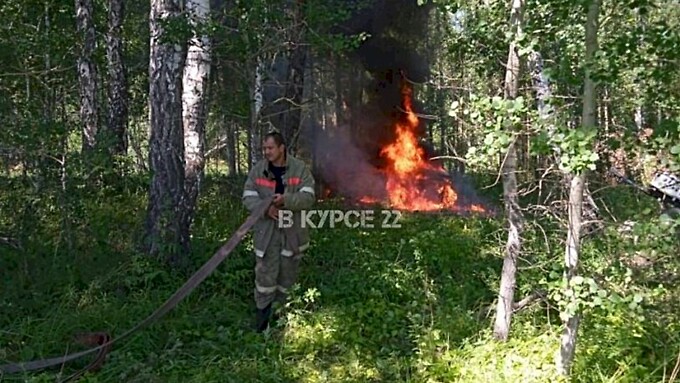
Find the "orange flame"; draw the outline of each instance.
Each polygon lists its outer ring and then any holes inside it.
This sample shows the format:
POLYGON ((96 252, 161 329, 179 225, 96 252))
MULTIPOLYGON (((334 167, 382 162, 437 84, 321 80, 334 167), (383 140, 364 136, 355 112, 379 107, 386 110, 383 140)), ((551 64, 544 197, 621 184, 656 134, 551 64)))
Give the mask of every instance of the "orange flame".
MULTIPOLYGON (((428 174, 446 173, 444 169, 435 166, 427 161, 424 151, 419 145, 417 137, 418 118, 412 108, 412 89, 406 84, 402 87, 403 109, 406 118, 396 124, 396 137, 395 141, 384 147, 380 153, 387 161, 389 165, 385 171, 387 179, 386 188, 390 204, 395 208, 412 211, 428 211, 450 209, 457 209, 456 203, 459 198, 447 177, 428 179, 428 174)), ((484 208, 478 205, 474 205, 472 211, 483 212, 484 208)))

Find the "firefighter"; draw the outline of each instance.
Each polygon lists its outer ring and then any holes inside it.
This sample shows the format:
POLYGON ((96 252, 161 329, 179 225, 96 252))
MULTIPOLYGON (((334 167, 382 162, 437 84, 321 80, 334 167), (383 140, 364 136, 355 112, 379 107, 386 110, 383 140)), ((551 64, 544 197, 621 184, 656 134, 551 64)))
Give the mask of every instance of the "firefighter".
POLYGON ((301 160, 287 153, 284 139, 279 132, 271 132, 264 137, 263 144, 265 158, 257 162, 251 170, 245 183, 242 200, 247 209, 251 211, 256 208, 262 199, 273 198, 273 202, 265 214, 253 227, 253 241, 256 263, 254 297, 257 309, 256 320, 256 328, 259 333, 267 329, 272 313, 272 302, 283 303, 287 297, 287 292, 297 280, 298 270, 301 259, 310 242, 310 236, 307 228, 302 225, 301 211, 311 208, 315 201, 315 182, 308 166, 301 160), (282 217, 287 212, 285 223, 282 217))

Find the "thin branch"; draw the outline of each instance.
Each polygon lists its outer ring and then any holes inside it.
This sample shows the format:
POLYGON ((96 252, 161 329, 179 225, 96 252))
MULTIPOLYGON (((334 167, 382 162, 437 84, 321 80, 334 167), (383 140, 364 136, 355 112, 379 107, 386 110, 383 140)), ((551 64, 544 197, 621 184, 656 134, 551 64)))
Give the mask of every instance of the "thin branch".
POLYGON ((0 73, 0 77, 10 77, 14 76, 18 77, 21 76, 21 77, 29 75, 33 76, 34 75, 45 75, 51 73, 65 72, 73 69, 71 68, 59 68, 55 67, 48 70, 39 70, 19 72, 4 73, 0 73))
POLYGON ((677 377, 680 372, 680 354, 679 352, 675 366, 671 374, 671 376, 668 383, 673 383, 677 377))
POLYGON ((545 291, 540 290, 536 290, 526 297, 519 301, 513 304, 513 313, 516 313, 527 307, 540 300, 544 300, 546 296, 545 291))
MULTIPOLYGON (((418 117, 418 118, 425 119, 438 121, 440 118, 437 116, 433 115, 419 114, 420 113, 410 112, 412 113, 418 117)), ((397 109, 403 113, 409 113, 406 111, 402 108, 398 106, 397 109)))
POLYGON ((434 156, 436 157, 431 157, 430 160, 432 161, 440 159, 449 159, 456 160, 460 161, 464 163, 467 163, 467 161, 463 158, 456 156, 434 156))
POLYGON ((214 146, 206 151, 204 156, 206 159, 208 158, 214 153, 222 149, 227 146, 229 142, 227 137, 223 137, 218 140, 218 141, 214 146))
MULTIPOLYGON (((498 172, 497 177, 494 183, 491 185, 486 186, 481 189, 487 189, 496 186, 501 178, 502 177, 504 165, 508 157, 510 150, 507 150, 504 157, 498 172)), ((512 146, 514 146, 515 145, 517 141, 517 137, 515 137, 514 142, 513 140, 512 146)), ((510 148, 510 146, 507 147, 510 148)))

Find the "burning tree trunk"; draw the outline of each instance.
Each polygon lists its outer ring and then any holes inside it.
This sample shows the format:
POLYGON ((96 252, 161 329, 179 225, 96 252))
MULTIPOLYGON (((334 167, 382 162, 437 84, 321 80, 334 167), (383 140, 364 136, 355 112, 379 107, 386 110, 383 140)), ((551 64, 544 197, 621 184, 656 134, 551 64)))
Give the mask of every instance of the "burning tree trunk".
MULTIPOLYGON (((571 288, 572 281, 577 274, 579 256, 582 221, 583 192, 586 179, 585 174, 579 173, 572 176, 569 197, 569 223, 565 256, 567 288, 571 288)), ((588 66, 592 61, 598 46, 597 37, 599 10, 599 0, 591 0, 588 8, 585 37, 585 44, 586 48, 585 57, 586 68, 585 73, 583 97, 582 126, 587 128, 594 127, 596 123, 595 109, 596 97, 596 91, 594 82, 591 76, 591 70, 588 66)), ((567 311, 564 323, 564 328, 561 340, 561 348, 557 360, 557 367, 559 374, 568 375, 574 358, 578 327, 580 322, 580 314, 567 311)))
MULTIPOLYGON (((517 199, 517 182, 516 178, 517 158, 514 140, 509 145, 502 167, 504 198, 506 213, 508 217, 508 236, 506 245, 494 327, 494 337, 500 340, 507 340, 509 333, 513 309, 515 285, 516 281, 516 262, 521 249, 521 235, 523 227, 523 218, 517 199)), ((506 99, 515 99, 517 95, 519 78, 520 60, 514 41, 510 44, 505 79, 505 87, 504 91, 506 99)), ((523 0, 513 0, 511 15, 511 27, 515 36, 521 33, 522 23, 523 0)))
POLYGON ((207 21, 210 10, 210 0, 188 0, 186 6, 191 18, 191 23, 195 30, 194 35, 190 40, 184 69, 182 91, 185 158, 185 188, 186 196, 184 217, 186 221, 183 225, 190 228, 193 218, 193 213, 203 177, 204 165, 204 150, 208 82, 211 68, 210 41, 207 36, 199 36, 197 30, 201 28, 201 24, 207 21))
POLYGON ((149 77, 150 87, 150 134, 149 151, 150 169, 152 173, 146 224, 146 242, 147 252, 152 256, 164 255, 167 261, 177 264, 181 256, 188 248, 189 237, 188 228, 184 224, 184 197, 183 136, 181 95, 182 83, 183 51, 181 47, 166 40, 166 33, 161 23, 175 17, 180 17, 180 2, 176 0, 151 0, 150 27, 151 32, 149 77))
POLYGON ((97 91, 97 70, 92 56, 95 49, 96 39, 93 16, 93 4, 92 0, 75 0, 76 11, 77 31, 83 37, 81 52, 77 62, 77 66, 80 89, 80 116, 83 124, 82 139, 82 150, 86 151, 94 148, 96 144, 96 138, 98 126, 98 113, 96 97, 97 91))
POLYGON ((112 141, 110 147, 113 154, 124 155, 127 151, 127 141, 126 136, 128 116, 128 106, 127 83, 123 58, 122 35, 122 27, 124 19, 124 5, 123 0, 109 0, 108 19, 107 48, 108 73, 109 77, 108 96, 108 102, 109 106, 108 115, 108 130, 112 141))

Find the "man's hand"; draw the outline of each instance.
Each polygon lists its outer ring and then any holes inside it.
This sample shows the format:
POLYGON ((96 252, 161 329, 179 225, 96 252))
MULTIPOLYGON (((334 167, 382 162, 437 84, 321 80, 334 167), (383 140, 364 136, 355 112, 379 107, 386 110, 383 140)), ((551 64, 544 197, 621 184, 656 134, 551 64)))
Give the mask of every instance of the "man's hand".
POLYGON ((284 198, 282 194, 275 194, 273 200, 274 206, 278 207, 282 207, 284 203, 284 198))
POLYGON ((271 218, 278 221, 279 209, 273 205, 271 205, 268 210, 267 213, 267 215, 271 218))

